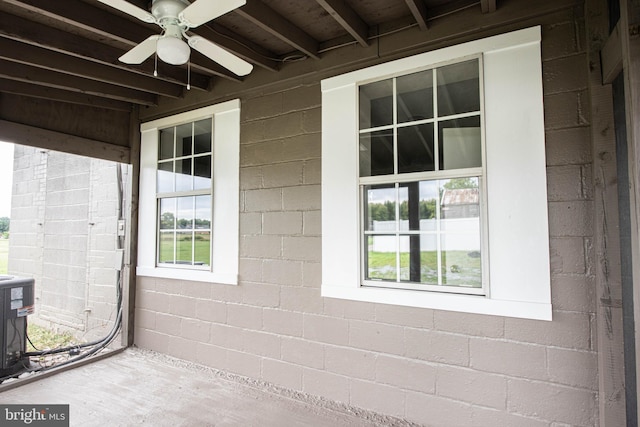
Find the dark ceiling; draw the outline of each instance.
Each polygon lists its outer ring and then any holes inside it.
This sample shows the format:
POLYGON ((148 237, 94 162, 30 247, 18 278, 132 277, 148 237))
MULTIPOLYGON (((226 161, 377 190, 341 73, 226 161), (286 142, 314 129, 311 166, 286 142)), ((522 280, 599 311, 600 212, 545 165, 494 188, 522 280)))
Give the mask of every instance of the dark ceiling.
MULTIPOLYGON (((94 0, 0 0, 0 92, 130 112, 132 104, 154 106, 161 97, 179 98, 185 95, 188 66, 170 66, 158 61, 158 77, 154 77, 154 56, 140 65, 127 65, 119 62, 118 57, 151 35, 160 33, 160 28, 153 24, 146 24, 94 0)), ((204 37, 253 64, 254 70, 265 69, 277 74, 289 62, 303 59, 320 60, 324 53, 341 46, 353 44, 366 48, 375 37, 381 27, 403 29, 416 26, 428 32, 429 22, 436 18, 472 8, 479 14, 496 11, 496 0, 247 0, 246 5, 191 31, 204 37)), ((214 79, 243 80, 194 50, 191 57, 191 90, 210 90, 214 79)), ((151 0, 129 0, 133 5, 150 10, 151 0)))

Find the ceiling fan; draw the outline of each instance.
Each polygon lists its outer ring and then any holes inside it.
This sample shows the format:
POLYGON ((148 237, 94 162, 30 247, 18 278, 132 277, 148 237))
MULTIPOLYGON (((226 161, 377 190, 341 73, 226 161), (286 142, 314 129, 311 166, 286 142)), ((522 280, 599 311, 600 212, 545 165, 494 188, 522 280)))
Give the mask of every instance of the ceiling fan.
POLYGON ((140 64, 155 53, 164 62, 174 65, 182 65, 189 61, 191 47, 237 75, 244 76, 250 73, 253 68, 251 64, 218 46, 205 38, 196 35, 188 36, 187 31, 235 9, 245 4, 247 0, 197 0, 193 3, 183 0, 153 0, 150 13, 124 0, 97 0, 103 3, 148 23, 154 23, 160 26, 163 30, 161 34, 151 36, 121 56, 120 61, 129 64, 140 64))

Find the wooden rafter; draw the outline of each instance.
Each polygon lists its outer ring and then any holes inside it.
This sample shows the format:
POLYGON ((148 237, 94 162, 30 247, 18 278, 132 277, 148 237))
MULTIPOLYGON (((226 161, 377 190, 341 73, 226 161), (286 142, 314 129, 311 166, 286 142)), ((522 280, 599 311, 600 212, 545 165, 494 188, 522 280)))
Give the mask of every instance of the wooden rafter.
POLYGON ((0 59, 0 76, 7 79, 14 80, 81 93, 109 98, 142 105, 157 105, 157 95, 133 89, 118 86, 85 78, 70 76, 62 73, 8 61, 0 59))
POLYGON ((75 57, 18 42, 13 40, 0 38, 0 58, 6 59, 15 62, 62 73, 73 76, 81 77, 115 85, 175 98, 182 96, 182 87, 176 84, 166 82, 161 80, 132 73, 75 57))
POLYGON ((10 93, 18 95, 22 95, 34 98, 38 98, 88 106, 121 111, 131 111, 131 104, 123 101, 105 98, 100 96, 91 95, 55 88, 36 85, 19 81, 0 78, 0 92, 10 93))
POLYGON ((495 12, 496 10, 496 4, 497 0, 481 0, 481 5, 482 13, 488 13, 495 12))
POLYGON ((270 8, 259 0, 248 0, 244 6, 234 11, 236 13, 250 21, 264 30, 312 58, 319 59, 318 50, 319 43, 306 33, 270 8))
POLYGON ((341 0, 316 0, 326 11, 364 47, 369 46, 368 37, 368 26, 347 3, 341 0))
POLYGON ((423 0, 405 0, 407 5, 409 8, 420 29, 425 31, 427 28, 427 9, 426 5, 423 0))

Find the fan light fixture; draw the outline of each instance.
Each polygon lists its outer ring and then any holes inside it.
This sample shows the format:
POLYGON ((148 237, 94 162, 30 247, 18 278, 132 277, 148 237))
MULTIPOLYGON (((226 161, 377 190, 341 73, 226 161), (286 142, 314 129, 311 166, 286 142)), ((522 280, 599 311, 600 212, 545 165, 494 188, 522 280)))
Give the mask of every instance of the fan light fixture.
POLYGON ((187 43, 184 41, 175 37, 167 36, 157 39, 157 54, 160 59, 165 62, 172 65, 182 65, 188 62, 190 55, 190 49, 187 43))

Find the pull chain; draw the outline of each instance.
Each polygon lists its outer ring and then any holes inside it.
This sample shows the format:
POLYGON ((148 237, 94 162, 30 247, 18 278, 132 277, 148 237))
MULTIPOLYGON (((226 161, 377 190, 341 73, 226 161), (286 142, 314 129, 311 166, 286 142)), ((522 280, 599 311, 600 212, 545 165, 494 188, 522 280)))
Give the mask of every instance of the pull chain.
POLYGON ((191 65, 190 60, 189 59, 188 64, 188 77, 186 89, 189 90, 191 89, 190 84, 191 65))
POLYGON ((158 75, 157 69, 158 61, 157 48, 156 51, 154 61, 154 77, 157 77, 158 75))

